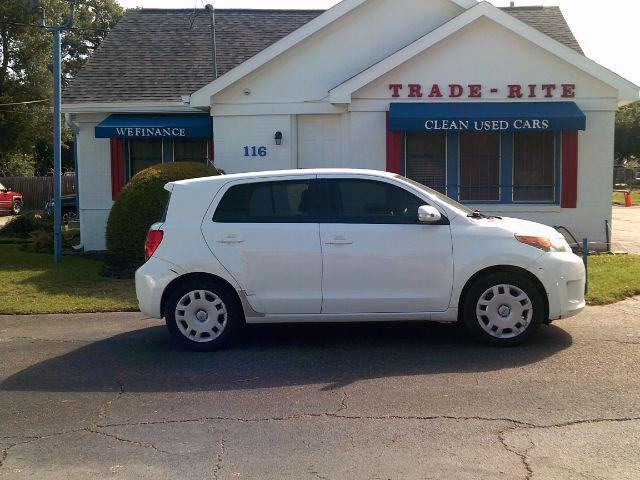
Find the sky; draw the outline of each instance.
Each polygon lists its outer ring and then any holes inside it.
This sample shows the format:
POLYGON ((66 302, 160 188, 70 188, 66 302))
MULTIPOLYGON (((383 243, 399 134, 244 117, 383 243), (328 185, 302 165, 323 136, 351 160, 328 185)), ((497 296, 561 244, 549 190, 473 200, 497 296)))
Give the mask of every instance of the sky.
MULTIPOLYGON (((588 57, 640 86, 640 56, 637 49, 640 24, 640 0, 516 0, 516 6, 535 5, 553 5, 561 8, 573 32, 588 57)), ((131 8, 137 7, 152 8, 189 8, 196 6, 202 8, 205 3, 211 3, 217 8, 279 8, 312 9, 329 8, 339 2, 334 0, 154 0, 118 0, 124 7, 131 8)), ((509 0, 495 0, 491 2, 497 6, 509 6, 509 0)))

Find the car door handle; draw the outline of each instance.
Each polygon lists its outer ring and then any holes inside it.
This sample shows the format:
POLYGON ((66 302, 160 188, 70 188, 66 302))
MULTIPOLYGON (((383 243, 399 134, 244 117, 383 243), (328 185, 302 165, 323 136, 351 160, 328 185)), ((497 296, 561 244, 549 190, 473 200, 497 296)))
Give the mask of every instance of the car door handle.
POLYGON ((354 243, 353 240, 350 240, 342 236, 337 236, 331 240, 326 242, 326 244, 331 245, 350 245, 354 243))
POLYGON ((226 235, 228 236, 222 238, 218 240, 218 243, 225 244, 235 244, 244 243, 245 241, 244 239, 240 238, 235 235, 226 235))

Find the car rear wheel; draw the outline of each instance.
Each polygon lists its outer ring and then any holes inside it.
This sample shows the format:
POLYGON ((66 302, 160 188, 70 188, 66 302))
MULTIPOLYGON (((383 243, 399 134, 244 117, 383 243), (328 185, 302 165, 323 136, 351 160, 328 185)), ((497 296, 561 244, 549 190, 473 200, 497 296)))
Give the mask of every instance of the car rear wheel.
POLYGON ((237 333, 242 323, 242 316, 235 297, 228 288, 213 281, 201 280, 187 282, 177 287, 169 296, 165 311, 165 316, 167 327, 172 336, 182 345, 190 349, 198 351, 210 351, 218 349, 227 344, 237 333))
POLYGON ((510 273, 494 273, 478 280, 472 285, 466 296, 463 308, 463 316, 464 322, 469 332, 476 340, 492 346, 507 347, 520 345, 529 339, 544 321, 545 308, 542 296, 532 281, 524 276, 510 273))
POLYGON ((13 215, 18 215, 21 213, 22 209, 22 203, 19 201, 14 201, 12 204, 12 210, 11 210, 13 215))
POLYGON ((63 213, 62 220, 64 225, 69 225, 69 223, 74 222, 77 220, 77 215, 75 211, 71 210, 70 210, 63 213))

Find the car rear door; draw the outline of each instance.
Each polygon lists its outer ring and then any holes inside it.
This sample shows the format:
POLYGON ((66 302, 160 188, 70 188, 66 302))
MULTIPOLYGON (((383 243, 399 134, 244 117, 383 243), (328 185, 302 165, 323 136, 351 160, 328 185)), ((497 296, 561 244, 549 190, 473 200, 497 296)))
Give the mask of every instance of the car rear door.
POLYGON ((323 313, 330 314, 352 313, 380 313, 443 312, 449 307, 453 278, 452 240, 449 224, 431 225, 419 224, 417 220, 418 208, 429 203, 403 187, 380 179, 344 178, 326 176, 323 180, 324 189, 320 230, 323 255, 323 313))
POLYGON ((317 212, 317 181, 315 175, 234 181, 226 185, 214 200, 212 218, 205 218, 202 231, 211 251, 245 291, 254 310, 268 314, 317 314, 321 312, 322 292, 322 263, 317 212))

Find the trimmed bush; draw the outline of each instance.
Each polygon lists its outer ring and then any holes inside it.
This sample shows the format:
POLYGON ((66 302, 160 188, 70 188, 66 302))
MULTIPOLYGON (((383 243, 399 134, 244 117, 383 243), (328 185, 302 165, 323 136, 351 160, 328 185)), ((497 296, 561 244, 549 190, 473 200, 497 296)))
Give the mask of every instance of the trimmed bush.
POLYGON ((200 163, 190 162, 177 162, 157 165, 144 170, 135 176, 124 188, 115 202, 109 216, 106 233, 107 248, 115 262, 120 265, 128 265, 133 269, 144 262, 144 244, 148 228, 161 219, 168 197, 168 193, 164 188, 166 183, 187 179, 219 175, 218 170, 200 163))

